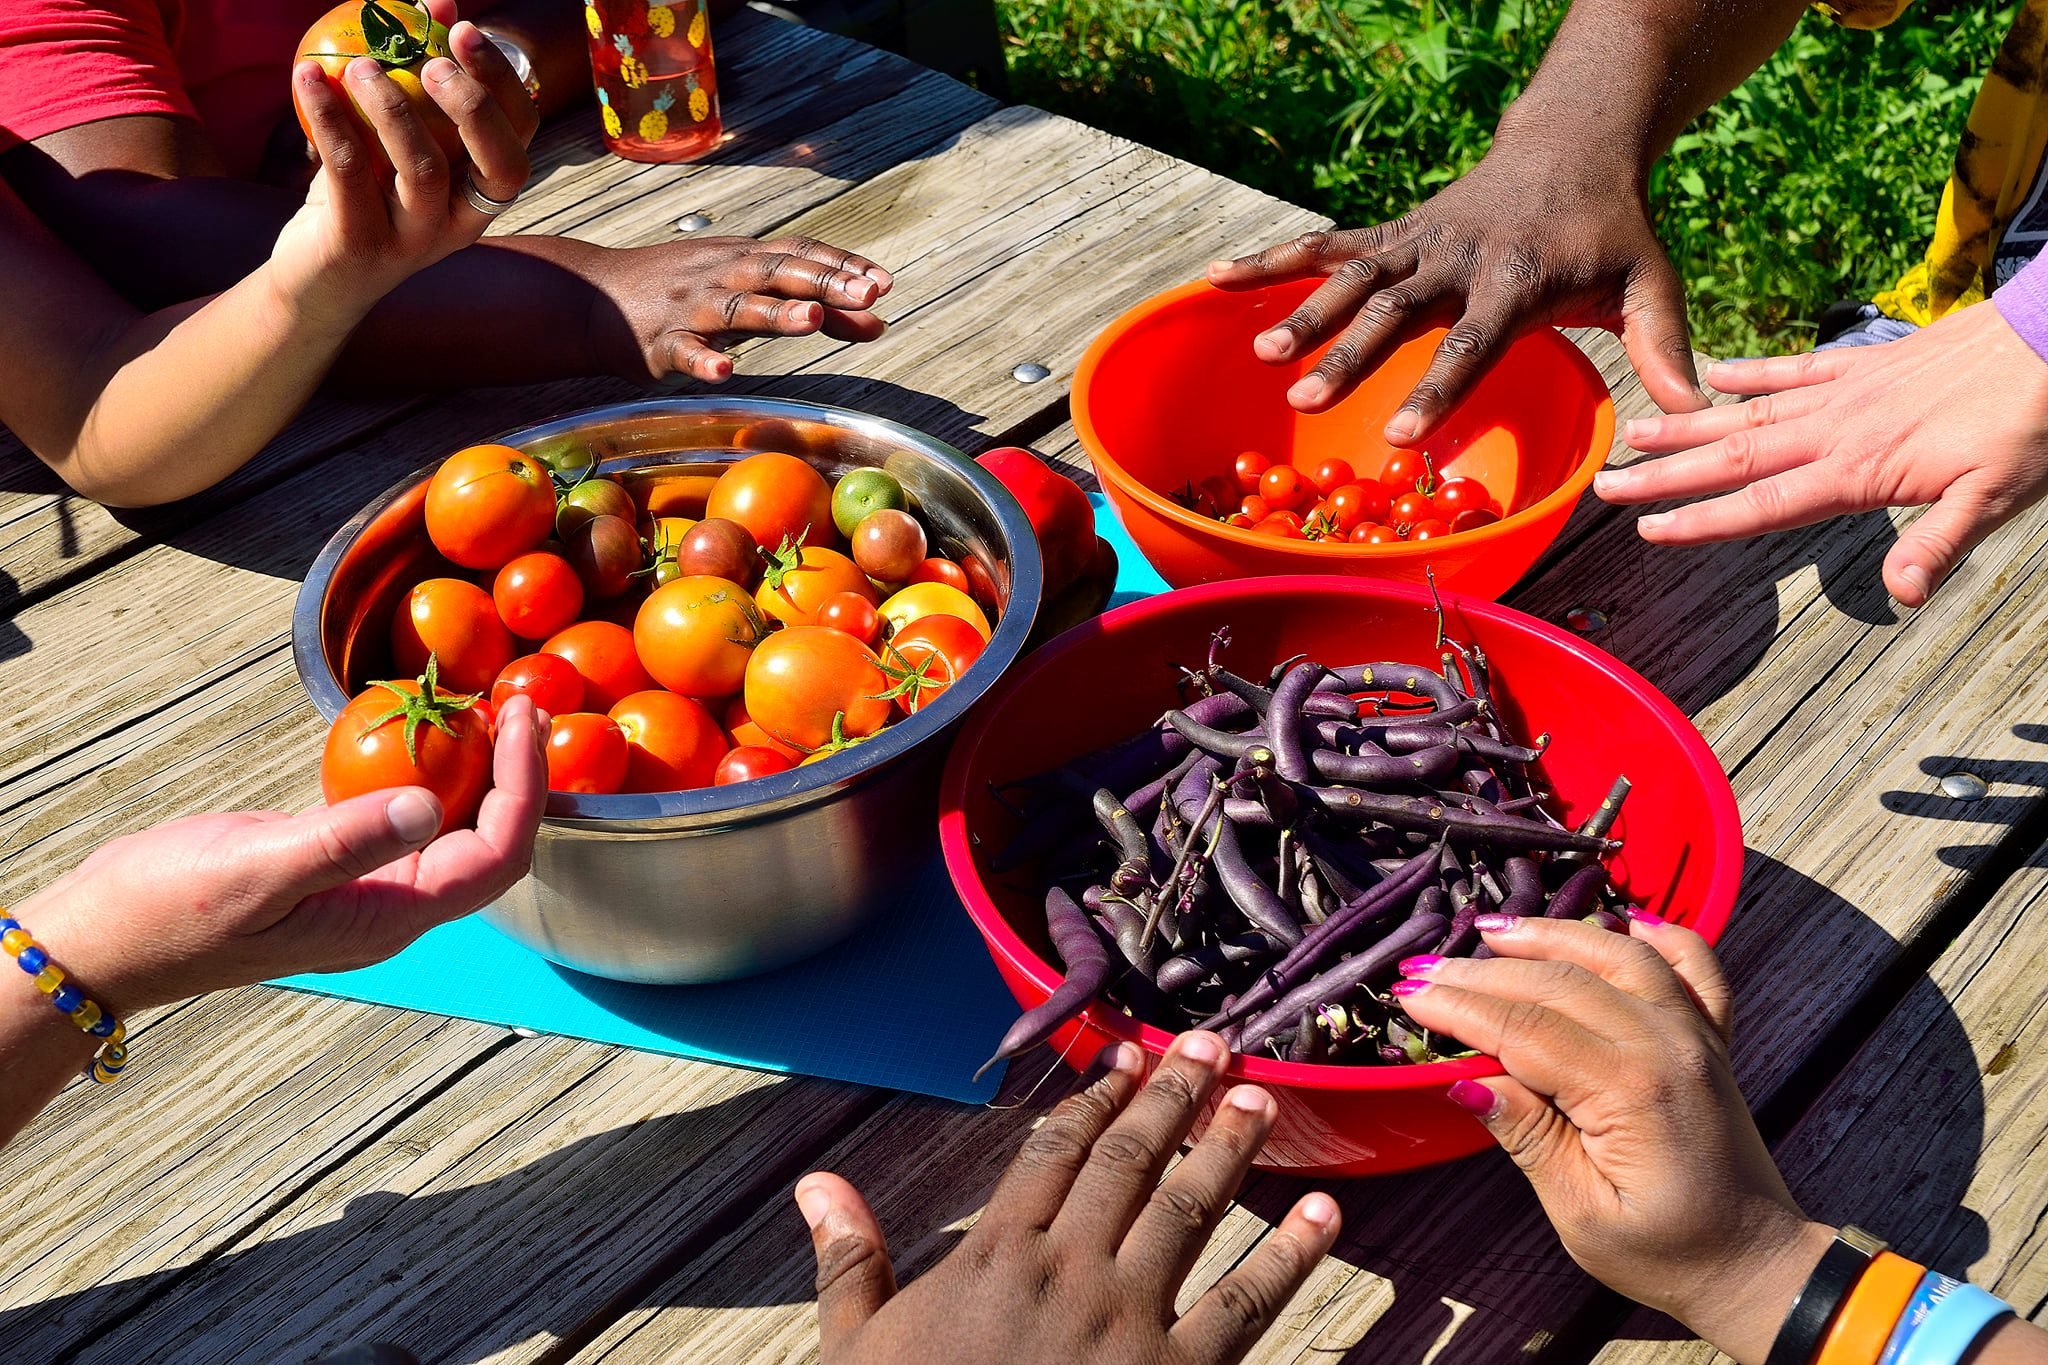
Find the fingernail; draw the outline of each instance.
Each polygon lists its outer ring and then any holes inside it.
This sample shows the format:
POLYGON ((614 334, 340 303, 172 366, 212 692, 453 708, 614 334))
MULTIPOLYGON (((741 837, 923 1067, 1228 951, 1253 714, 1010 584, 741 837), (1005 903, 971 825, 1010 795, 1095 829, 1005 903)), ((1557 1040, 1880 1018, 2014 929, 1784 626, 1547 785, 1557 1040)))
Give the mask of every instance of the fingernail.
POLYGON ((350 61, 345 68, 345 73, 349 78, 361 82, 368 82, 374 79, 379 71, 378 63, 367 57, 359 57, 350 61))
POLYGON ((1624 907, 1625 915, 1632 921, 1652 927, 1660 926, 1666 923, 1663 917, 1644 907, 1630 905, 1624 907))
POLYGON ((1328 383, 1318 376, 1309 376, 1298 381, 1289 391, 1288 396, 1291 402, 1314 404, 1322 401, 1328 391, 1328 383))
POLYGON ((1508 914, 1491 913, 1479 916, 1473 921, 1476 928, 1483 933, 1501 933, 1513 930, 1520 923, 1520 917, 1508 914))
POLYGON ((1210 261, 1205 269, 1210 275, 1226 273, 1235 265, 1233 261, 1220 259, 1210 261))
POLYGON ((1331 1197, 1321 1192, 1315 1192, 1305 1197, 1300 1206, 1300 1211, 1303 1218, 1317 1228, 1326 1228, 1336 1219, 1338 1211, 1337 1206, 1331 1197))
POLYGON ((1431 983, 1420 980, 1403 979, 1395 982, 1391 988, 1391 993, 1398 997, 1410 997, 1428 988, 1431 983))
POLYGON ((809 1227, 815 1229, 828 1213, 831 1200, 824 1189, 799 1182, 793 1194, 800 1212, 809 1227))
POLYGON ((1443 956, 1436 954, 1422 954, 1403 959, 1396 968, 1403 977, 1420 976, 1432 970, 1444 961, 1443 956))
POLYGON ((868 266, 863 273, 885 289, 893 283, 893 277, 891 273, 879 265, 868 266))
POLYGON ((1452 1102, 1468 1112, 1483 1119, 1491 1116, 1498 1105, 1498 1097, 1489 1087, 1472 1080, 1459 1080, 1447 1088, 1447 1096, 1452 1102))
POLYGON ((1932 588, 1931 577, 1925 569, 1917 565, 1907 565, 1900 571, 1900 575, 1910 588, 1917 592, 1923 601, 1931 594, 1932 588))
POLYGON ((1633 419, 1624 424, 1623 437, 1626 442, 1632 445, 1651 436, 1657 427, 1652 419, 1633 419))
POLYGON ((1239 1086, 1233 1088, 1226 1096, 1225 1103, 1234 1108, 1247 1113, 1262 1114, 1271 1108, 1272 1101, 1265 1091, 1256 1086, 1239 1086))
POLYGON ((1181 1036, 1175 1043, 1175 1049, 1182 1058, 1204 1066, 1214 1066, 1225 1056, 1221 1043, 1213 1035, 1197 1032, 1181 1036))
POLYGON ((427 82, 438 85, 444 83, 453 77, 458 68, 455 62, 445 57, 437 57, 430 60, 422 69, 422 78, 427 82))
POLYGON ((1671 523, 1673 514, 1667 513, 1654 513, 1639 518, 1637 524, 1640 533, 1646 534, 1663 530, 1671 523))
POLYGON ((1595 474, 1593 484, 1596 494, 1604 496, 1621 491, 1630 480, 1627 470, 1604 470, 1595 474))
POLYGON ((1108 1063, 1111 1070, 1124 1073, 1137 1074, 1143 1070, 1144 1056, 1142 1049, 1136 1044, 1128 1041, 1116 1044, 1108 1063))
POLYGON ((395 795, 387 804, 385 812, 390 827, 404 843, 413 846, 423 845, 433 838, 440 825, 441 813, 435 801, 423 792, 408 790, 395 795))
POLYGON ((1389 440, 1400 441, 1412 439, 1420 425, 1419 415, 1412 410, 1404 407, 1396 412, 1385 427, 1385 433, 1389 440))
POLYGON ((1283 328, 1274 328, 1262 333, 1256 338, 1255 343, 1268 357, 1276 359, 1284 358, 1292 353, 1294 339, 1292 333, 1283 328))

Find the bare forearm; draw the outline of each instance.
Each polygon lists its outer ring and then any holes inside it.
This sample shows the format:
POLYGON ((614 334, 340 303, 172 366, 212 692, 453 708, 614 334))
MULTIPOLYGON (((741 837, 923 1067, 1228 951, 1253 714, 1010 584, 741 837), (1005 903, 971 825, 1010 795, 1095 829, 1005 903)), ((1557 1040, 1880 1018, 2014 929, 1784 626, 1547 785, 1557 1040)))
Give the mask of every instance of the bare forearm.
POLYGON ((1499 134, 1502 142, 1551 147, 1573 159, 1641 178, 1691 121, 1745 79, 1781 45, 1806 7, 1806 0, 1676 0, 1648 7, 1637 0, 1576 0, 1534 78, 1503 117, 1499 134))
POLYGON ((2017 1318, 2009 1318, 1988 1329, 1971 1354, 1966 1357, 1963 1365, 2039 1365, 2048 1360, 2048 1332, 2033 1323, 2017 1318))

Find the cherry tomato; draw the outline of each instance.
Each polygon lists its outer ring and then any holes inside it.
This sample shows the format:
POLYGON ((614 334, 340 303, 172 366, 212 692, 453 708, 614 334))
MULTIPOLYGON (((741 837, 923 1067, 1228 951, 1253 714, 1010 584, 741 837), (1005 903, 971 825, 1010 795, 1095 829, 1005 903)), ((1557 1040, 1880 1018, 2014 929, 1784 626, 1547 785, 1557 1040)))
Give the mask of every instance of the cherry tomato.
POLYGON ((708 516, 692 527, 678 546, 677 561, 679 576, 705 576, 723 578, 748 589, 756 582, 764 566, 759 549, 748 531, 736 522, 708 516))
POLYGON ((1255 524, 1251 518, 1240 512, 1235 512, 1222 519, 1226 524, 1242 529, 1249 529, 1255 524))
POLYGON ((608 708, 626 695, 656 686, 635 652, 633 633, 624 626, 608 621, 584 621, 569 627, 545 641, 540 652, 566 659, 582 678, 585 689, 584 705, 590 709, 608 708))
POLYGON ((752 720, 746 709, 744 695, 736 695, 727 701, 720 719, 736 747, 748 748, 765 747, 781 754, 793 765, 803 756, 802 751, 779 741, 752 720))
POLYGON ((750 655, 771 630, 767 619, 754 599, 735 582, 708 576, 688 576, 657 589, 638 610, 631 637, 640 663, 660 685, 682 694, 702 699, 728 696, 741 689, 750 655))
POLYGON ((871 598, 862 591, 838 592, 826 599, 816 613, 816 624, 841 631, 872 647, 880 634, 881 619, 871 598))
POLYGON ((778 548, 786 537, 794 537, 809 546, 829 545, 836 537, 831 505, 831 490, 822 475, 809 463, 790 454, 766 452, 746 457, 730 466, 713 487, 706 504, 706 517, 726 519, 740 524, 762 548, 778 548))
POLYGON ((1333 457, 1321 461, 1315 465, 1306 478, 1318 494, 1327 495, 1335 489, 1353 482, 1356 476, 1350 463, 1340 458, 1333 457))
POLYGON ((1468 508, 1457 513, 1450 523, 1450 528, 1453 533, 1465 532, 1498 522, 1500 517, 1490 510, 1477 508, 1468 508))
POLYGON ((624 731, 608 715, 592 712, 577 712, 554 717, 546 750, 549 790, 585 794, 611 794, 620 791, 626 777, 630 753, 624 731))
POLYGON ((827 600, 841 593, 852 593, 873 600, 873 591, 867 577, 851 559, 836 551, 816 546, 801 546, 793 539, 785 541, 775 552, 754 595, 756 604, 769 616, 787 625, 816 625, 817 614, 827 600))
POLYGON ((1388 521, 1396 491, 1377 481, 1367 481, 1360 485, 1364 493, 1362 521, 1383 522, 1388 521))
POLYGON ((851 557, 864 573, 881 582, 893 583, 906 581, 926 557, 927 539, 922 525, 908 511, 884 509, 867 514, 856 527, 851 538, 851 557))
POLYGON ((1249 450, 1236 455, 1233 467, 1233 478, 1236 487, 1241 494, 1250 494, 1258 492, 1262 477, 1270 466, 1270 462, 1261 452, 1249 450))
POLYGON ((410 786, 426 787, 443 803, 442 834, 471 822, 492 778, 492 741, 488 725, 468 699, 434 686, 423 676, 418 680, 373 683, 345 707, 328 731, 321 762, 321 781, 324 799, 331 804, 373 791, 410 786))
POLYGON ((1347 534, 1352 529, 1366 519, 1367 504, 1367 493, 1364 487, 1355 483, 1346 483, 1330 491, 1325 501, 1330 519, 1339 530, 1347 534))
POLYGON ((718 761, 714 776, 714 786, 732 785, 791 770, 796 765, 794 760, 776 749, 764 746, 749 745, 733 748, 718 761))
POLYGON ((1432 496, 1433 506, 1441 518, 1451 522, 1461 512, 1468 510, 1490 510, 1492 501, 1487 491, 1479 481, 1466 477, 1454 477, 1444 481, 1432 496))
POLYGON ((719 762, 729 747, 724 731, 701 703, 665 690, 655 689, 632 694, 615 703, 608 713, 624 734, 628 748, 628 764, 621 789, 630 792, 660 792, 690 790, 711 785, 719 762))
POLYGON ((533 640, 544 639, 576 621, 584 602, 584 588, 574 568, 564 557, 544 551, 533 551, 517 556, 500 568, 493 581, 492 597, 501 620, 514 635, 533 640))
POLYGON ((1292 513, 1276 512, 1253 527, 1255 533, 1290 539, 1302 538, 1303 523, 1299 517, 1292 513))
POLYGON ((970 668, 986 647, 986 639, 969 623, 953 616, 935 615, 920 618, 894 636, 884 651, 884 665, 891 677, 897 705, 907 716, 940 694, 970 668))
POLYGON ((1349 537, 1350 543, 1371 544, 1383 544, 1395 542, 1400 539, 1398 533, 1392 528, 1382 524, 1367 522, 1355 527, 1349 537))
POLYGON ((644 566, 642 545, 632 523, 615 515, 605 514, 590 519, 567 536, 568 557, 591 600, 606 600, 624 595, 634 584, 636 576, 644 566))
POLYGON ((1263 520, 1275 510, 1262 496, 1255 493, 1244 497, 1239 506, 1239 513, 1255 524, 1263 520))
POLYGON ((455 564, 472 569, 496 569, 518 555, 539 545, 553 528, 554 490, 547 468, 531 456, 503 445, 480 445, 457 452, 442 463, 429 482, 424 509, 426 531, 435 548, 455 564))
POLYGON ((883 602, 878 609, 892 635, 924 616, 937 615, 955 616, 972 624, 986 641, 991 633, 987 616, 968 594, 950 585, 935 583, 918 583, 901 589, 883 602))
POLYGON ((1410 530, 1409 538, 1414 541, 1425 541, 1449 534, 1450 529, 1447 523, 1440 519, 1431 517, 1415 523, 1410 530))
POLYGON ((621 484, 607 477, 595 476, 581 479, 562 494, 555 515, 554 532, 566 542, 586 523, 596 517, 610 515, 632 524, 638 520, 638 510, 631 495, 621 484))
POLYGON ((1401 449, 1391 455, 1380 476, 1380 480, 1396 495, 1414 488, 1426 475, 1426 466, 1424 456, 1420 451, 1401 449))
POLYGON ((1390 518, 1394 526, 1411 525, 1435 517, 1435 511, 1429 497, 1417 491, 1411 491, 1402 494, 1393 501, 1390 518))
POLYGON ((518 651, 489 594, 476 585, 463 579, 439 578, 419 582, 394 611, 390 634, 393 661, 401 672, 424 673, 430 654, 438 660, 439 682, 446 688, 461 693, 484 693, 518 651))
MULTIPOLYGON (((448 30, 419 6, 398 0, 377 0, 370 6, 359 0, 347 0, 319 18, 300 40, 299 57, 319 63, 335 92, 348 96, 359 126, 359 145, 368 149, 370 164, 387 169, 390 161, 364 120, 342 73, 354 56, 371 55, 403 93, 408 104, 453 166, 463 165, 468 156, 454 123, 424 90, 419 73, 430 59, 450 55, 448 30)), ((309 122, 295 95, 293 106, 303 133, 311 141, 309 122)))
POLYGON ((581 676, 567 659, 552 654, 536 653, 517 658, 501 672, 491 688, 490 704, 494 712, 502 708, 512 695, 523 694, 531 697, 536 707, 552 716, 571 713, 582 709, 585 689, 581 676))
POLYGON ((744 693, 747 712, 769 735, 806 752, 826 745, 837 737, 862 738, 882 728, 892 714, 893 702, 886 696, 890 683, 876 655, 849 635, 822 627, 798 625, 779 630, 755 649, 746 669, 744 693))
POLYGON ((1298 471, 1288 465, 1276 465, 1267 469, 1260 479, 1259 493, 1274 510, 1291 511, 1299 508, 1309 500, 1310 490, 1298 471))
POLYGON ((930 557, 920 562, 903 582, 907 585, 914 584, 938 584, 954 588, 964 593, 969 593, 971 584, 964 568, 952 560, 939 557, 930 557))

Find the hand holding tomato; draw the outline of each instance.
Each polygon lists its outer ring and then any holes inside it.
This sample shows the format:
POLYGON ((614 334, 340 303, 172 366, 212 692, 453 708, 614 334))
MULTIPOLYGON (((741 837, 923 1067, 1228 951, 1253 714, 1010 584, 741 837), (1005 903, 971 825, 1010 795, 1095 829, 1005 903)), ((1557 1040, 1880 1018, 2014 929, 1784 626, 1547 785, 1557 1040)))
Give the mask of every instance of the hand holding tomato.
POLYGON ((500 712, 496 744, 482 749, 493 779, 476 812, 476 827, 440 833, 445 807, 430 791, 414 786, 373 792, 303 812, 251 811, 198 815, 169 822, 104 844, 69 874, 21 903, 18 916, 102 1005, 123 1015, 209 991, 302 972, 347 970, 387 958, 427 929, 464 914, 505 892, 527 869, 545 797, 540 733, 530 701, 515 697, 500 712))
MULTIPOLYGON (((345 54, 369 49, 359 21, 352 40, 336 24, 308 34, 309 51, 323 55, 299 62, 292 74, 294 104, 321 161, 304 205, 280 232, 270 261, 287 301, 342 325, 354 325, 381 296, 409 275, 476 241, 491 221, 462 192, 465 176, 484 197, 509 202, 525 183, 529 170, 525 147, 537 124, 537 113, 505 57, 474 24, 459 23, 447 31, 447 57, 406 49, 407 62, 383 66, 378 56, 345 54), (457 142, 445 149, 431 130, 435 118, 451 124, 457 142)), ((392 3, 383 10, 395 22, 422 28, 413 7, 392 3)))

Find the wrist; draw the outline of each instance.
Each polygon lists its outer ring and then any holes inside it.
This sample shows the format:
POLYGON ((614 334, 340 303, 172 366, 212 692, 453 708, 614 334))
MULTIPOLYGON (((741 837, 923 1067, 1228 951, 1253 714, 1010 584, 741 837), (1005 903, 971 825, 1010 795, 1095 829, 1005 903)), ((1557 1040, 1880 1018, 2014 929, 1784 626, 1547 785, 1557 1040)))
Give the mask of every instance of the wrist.
POLYGON ((1836 1229, 1786 1209, 1784 1217, 1745 1237, 1743 1249, 1718 1273, 1704 1277, 1696 1299, 1674 1313, 1687 1327, 1744 1365, 1762 1365, 1789 1311, 1836 1235, 1836 1229))
POLYGON ((331 266, 305 275, 288 271, 273 260, 257 268, 243 283, 252 293, 258 324, 274 336, 299 345, 340 346, 375 305, 399 281, 381 282, 353 273, 344 284, 336 278, 344 272, 331 266))
MULTIPOLYGON (((141 998, 146 993, 123 967, 118 936, 107 934, 95 921, 103 917, 93 914, 90 907, 74 904, 62 882, 26 899, 11 913, 76 987, 104 1011, 125 1022, 134 1011, 165 1001, 141 998)), ((72 1027, 22 975, 11 960, 0 956, 0 966, 21 976, 32 998, 61 1025, 72 1027)))
POLYGON ((1636 199, 1646 201, 1649 171, 1659 152, 1642 141, 1638 130, 1608 129, 1575 117, 1547 112, 1541 99, 1531 104, 1532 93, 1526 93, 1503 113, 1486 158, 1514 163, 1517 175, 1540 175, 1546 184, 1564 188, 1564 192, 1610 196, 1617 186, 1627 185, 1636 199))

